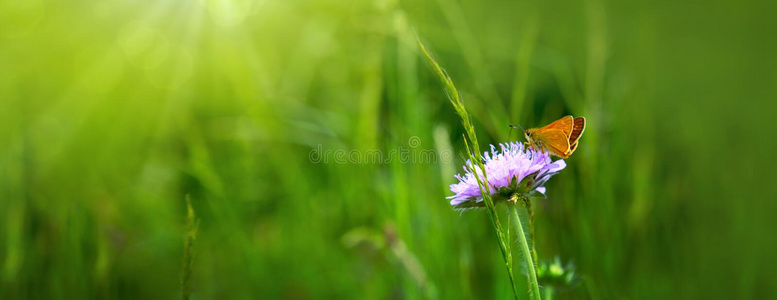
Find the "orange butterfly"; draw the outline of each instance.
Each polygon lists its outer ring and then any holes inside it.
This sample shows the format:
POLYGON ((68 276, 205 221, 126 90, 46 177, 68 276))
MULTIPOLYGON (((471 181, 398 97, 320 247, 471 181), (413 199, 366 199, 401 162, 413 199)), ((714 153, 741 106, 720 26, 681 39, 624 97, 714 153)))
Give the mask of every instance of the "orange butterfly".
POLYGON ((562 118, 544 127, 524 130, 525 137, 532 148, 542 151, 544 153, 546 149, 550 154, 566 159, 575 151, 578 145, 578 141, 585 129, 585 117, 579 117, 575 118, 570 115, 562 118))

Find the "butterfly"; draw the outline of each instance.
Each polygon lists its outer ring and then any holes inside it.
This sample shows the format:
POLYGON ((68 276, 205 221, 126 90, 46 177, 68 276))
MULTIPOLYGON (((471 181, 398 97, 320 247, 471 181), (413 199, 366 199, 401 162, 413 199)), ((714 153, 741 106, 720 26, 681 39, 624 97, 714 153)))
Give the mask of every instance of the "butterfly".
POLYGON ((524 135, 528 142, 529 146, 544 153, 546 150, 551 154, 566 159, 575 151, 578 145, 578 141, 585 129, 586 122, 584 117, 573 117, 570 115, 562 118, 543 127, 524 130, 524 135))

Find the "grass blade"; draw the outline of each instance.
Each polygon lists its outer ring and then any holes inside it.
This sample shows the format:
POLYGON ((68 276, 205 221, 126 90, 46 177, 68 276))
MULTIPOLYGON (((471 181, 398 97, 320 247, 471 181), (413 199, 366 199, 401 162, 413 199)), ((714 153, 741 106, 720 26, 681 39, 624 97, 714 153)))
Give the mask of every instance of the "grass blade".
POLYGON ((512 258, 509 240, 504 234, 491 194, 484 165, 480 154, 480 150, 475 131, 471 118, 464 106, 461 97, 451 79, 448 75, 431 56, 426 48, 419 39, 418 44, 422 52, 444 85, 444 88, 449 100, 460 117, 466 133, 465 142, 469 158, 481 171, 482 177, 474 170, 472 170, 476 178, 495 233, 496 233, 500 250, 503 257, 515 299, 518 299, 512 267, 512 258))

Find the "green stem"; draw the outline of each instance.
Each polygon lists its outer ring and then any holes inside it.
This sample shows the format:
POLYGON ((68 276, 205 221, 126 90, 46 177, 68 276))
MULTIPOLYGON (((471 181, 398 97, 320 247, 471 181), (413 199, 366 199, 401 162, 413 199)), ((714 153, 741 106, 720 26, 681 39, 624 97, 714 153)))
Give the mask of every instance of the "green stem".
POLYGON ((514 220, 516 234, 518 235, 519 240, 518 240, 520 248, 528 270, 527 274, 529 282, 529 286, 534 299, 541 300, 539 289, 535 268, 532 257, 532 255, 518 212, 518 203, 511 201, 513 203, 508 203, 509 210, 514 220))
POLYGON ((530 243, 532 254, 533 261, 535 264, 535 270, 537 267, 538 260, 535 245, 535 240, 534 217, 534 213, 531 200, 527 197, 523 197, 523 204, 526 209, 529 215, 530 219, 529 218, 530 243))
POLYGON ((194 241, 195 241, 198 229, 199 221, 196 217, 190 201, 190 198, 187 194, 186 198, 187 210, 187 223, 184 243, 183 264, 181 275, 181 300, 187 300, 190 298, 191 290, 192 265, 194 256, 194 241))

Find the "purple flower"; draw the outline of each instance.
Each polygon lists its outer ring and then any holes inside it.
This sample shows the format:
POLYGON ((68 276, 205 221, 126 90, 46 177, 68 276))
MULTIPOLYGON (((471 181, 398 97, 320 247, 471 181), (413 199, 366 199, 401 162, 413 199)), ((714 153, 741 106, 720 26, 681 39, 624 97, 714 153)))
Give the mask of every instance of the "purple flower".
MULTIPOLYGON (((553 175, 565 168, 566 164, 562 159, 551 161, 549 154, 531 149, 525 149, 521 143, 516 142, 498 144, 502 151, 497 151, 495 146, 491 144, 491 153, 485 152, 483 156, 483 161, 488 179, 491 196, 509 198, 512 194, 519 193, 530 196, 536 192, 544 194, 546 190, 543 185, 553 175)), ((459 182, 451 185, 451 190, 455 195, 447 197, 455 208, 469 208, 483 206, 483 200, 477 180, 471 170, 474 169, 482 181, 483 175, 481 169, 468 160, 464 166, 465 176, 455 175, 459 182)))

